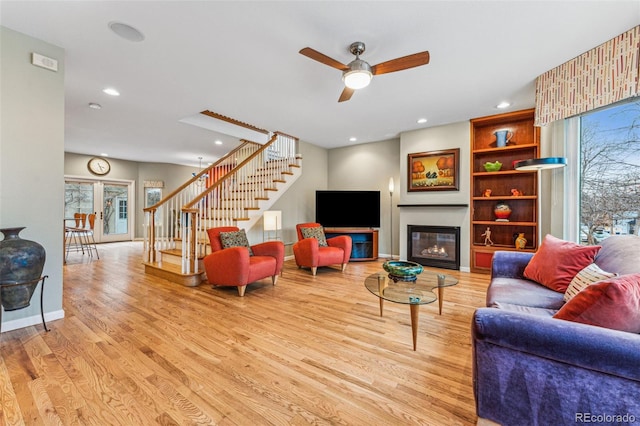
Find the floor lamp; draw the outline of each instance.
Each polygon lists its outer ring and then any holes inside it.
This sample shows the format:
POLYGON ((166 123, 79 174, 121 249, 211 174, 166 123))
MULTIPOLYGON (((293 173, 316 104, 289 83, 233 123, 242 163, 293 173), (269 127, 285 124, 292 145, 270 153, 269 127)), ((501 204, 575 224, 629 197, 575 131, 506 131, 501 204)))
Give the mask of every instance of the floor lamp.
POLYGON ((388 186, 390 197, 390 259, 393 260, 393 225, 393 216, 392 214, 393 210, 392 203, 393 205, 392 198, 394 190, 394 182, 393 177, 390 177, 388 186))
POLYGON ((263 215, 263 241, 268 241, 273 239, 278 240, 279 238, 278 231, 282 229, 282 211, 265 211, 263 215), (275 230, 275 238, 271 238, 271 232, 275 230))

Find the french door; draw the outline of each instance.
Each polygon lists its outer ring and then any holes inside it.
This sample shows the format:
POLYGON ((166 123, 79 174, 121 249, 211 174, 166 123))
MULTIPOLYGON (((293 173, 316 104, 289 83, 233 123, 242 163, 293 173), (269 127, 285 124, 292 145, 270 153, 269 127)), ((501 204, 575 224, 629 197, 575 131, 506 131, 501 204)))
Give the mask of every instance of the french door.
POLYGON ((134 182, 123 180, 104 180, 87 178, 65 177, 65 219, 73 218, 75 213, 97 214, 93 232, 96 242, 128 241, 133 240, 134 234, 133 226, 134 222, 133 212, 134 196, 134 182))

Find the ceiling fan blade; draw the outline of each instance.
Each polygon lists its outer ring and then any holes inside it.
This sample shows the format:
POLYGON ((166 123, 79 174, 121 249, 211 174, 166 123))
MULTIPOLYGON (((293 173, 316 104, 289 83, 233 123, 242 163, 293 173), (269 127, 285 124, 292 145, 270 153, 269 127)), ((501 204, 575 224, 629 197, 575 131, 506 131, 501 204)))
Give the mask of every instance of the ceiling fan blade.
POLYGON ((348 66, 337 61, 309 47, 307 47, 300 50, 299 53, 312 59, 324 64, 343 71, 348 70, 348 66))
POLYGON ((372 66, 372 74, 377 75, 398 71, 428 64, 430 57, 428 50, 388 61, 372 66))
POLYGON ((352 96, 355 91, 356 90, 346 87, 345 87, 341 94, 339 99, 338 102, 341 102, 348 101, 352 96))

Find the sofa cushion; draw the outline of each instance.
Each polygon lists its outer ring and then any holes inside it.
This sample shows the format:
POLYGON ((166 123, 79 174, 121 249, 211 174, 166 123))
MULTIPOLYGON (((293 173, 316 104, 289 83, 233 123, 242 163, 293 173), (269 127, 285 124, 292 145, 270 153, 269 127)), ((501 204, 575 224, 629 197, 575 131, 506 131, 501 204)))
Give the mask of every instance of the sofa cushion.
POLYGON ((558 292, 564 293, 571 281, 580 271, 593 262, 593 261, 601 246, 582 246, 575 243, 559 239, 551 235, 546 235, 540 247, 527 266, 524 271, 524 276, 558 292))
POLYGON ((535 282, 524 279, 499 277, 496 277, 491 280, 491 284, 487 290, 486 303, 486 307, 498 307, 499 304, 505 304, 527 306, 536 308, 551 309, 555 310, 560 309, 564 303, 563 294, 552 290, 535 282))
POLYGON ((494 306, 499 309, 515 312, 518 312, 551 318, 559 310, 537 307, 533 307, 513 304, 497 302, 494 306))
POLYGON ((231 232, 220 232, 220 238, 222 246, 224 249, 232 247, 244 247, 248 248, 250 256, 253 256, 253 252, 250 246, 244 229, 240 229, 242 230, 231 232))
POLYGON ((318 245, 322 247, 328 247, 328 245, 324 231, 322 227, 306 227, 301 229, 301 233, 304 238, 316 238, 318 241, 318 245))
POLYGON ((640 274, 629 274, 612 278, 587 286, 568 302, 555 314, 554 318, 583 323, 627 332, 640 333, 640 274))
POLYGON ((595 262, 601 268, 606 271, 615 272, 621 275, 640 273, 640 236, 634 235, 614 235, 601 241, 600 244, 602 248, 596 256, 595 262))
POLYGON ((614 277, 618 275, 617 273, 611 273, 602 270, 597 264, 594 263, 589 265, 582 270, 573 278, 564 295, 565 302, 567 302, 589 285, 605 279, 614 277))

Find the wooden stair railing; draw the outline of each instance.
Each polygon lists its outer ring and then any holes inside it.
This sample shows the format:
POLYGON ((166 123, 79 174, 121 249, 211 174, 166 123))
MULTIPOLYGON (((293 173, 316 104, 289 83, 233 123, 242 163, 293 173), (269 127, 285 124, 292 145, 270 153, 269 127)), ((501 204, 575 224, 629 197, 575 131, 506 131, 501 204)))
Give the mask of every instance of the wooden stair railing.
POLYGON ((181 253, 180 269, 182 274, 192 274, 201 272, 198 259, 206 255, 208 244, 206 233, 207 228, 219 226, 239 226, 239 221, 251 221, 251 212, 260 213, 260 200, 269 200, 269 192, 277 190, 277 183, 284 182, 287 175, 291 173, 291 167, 299 167, 297 153, 297 138, 276 132, 268 143, 261 145, 246 141, 239 147, 217 162, 202 171, 155 205, 145 209, 144 261, 150 263, 162 261, 161 252, 167 250, 176 250, 179 244, 181 253))

